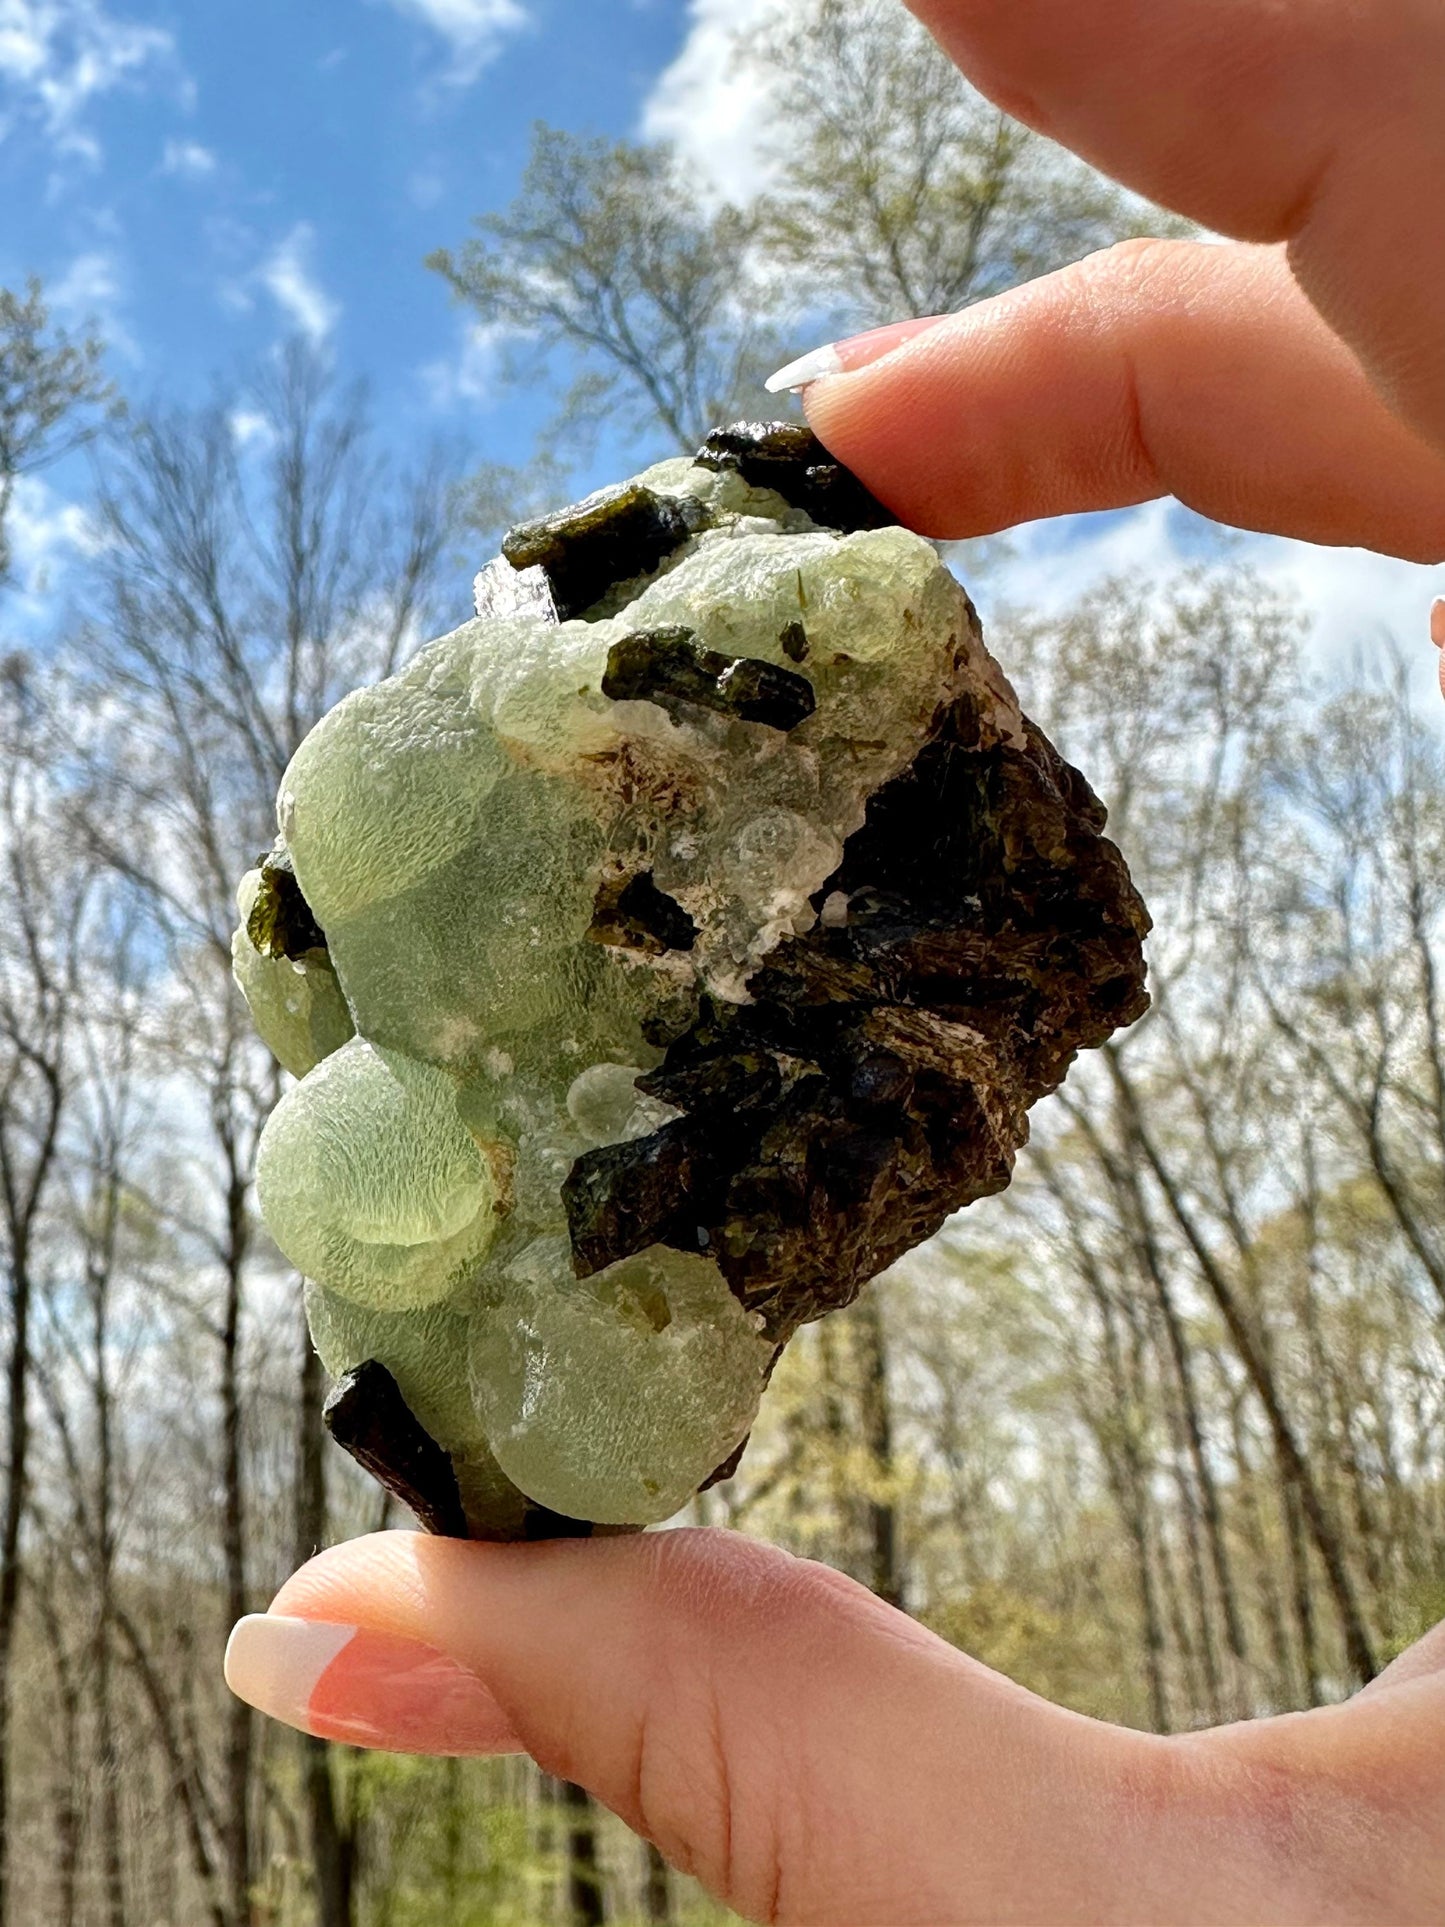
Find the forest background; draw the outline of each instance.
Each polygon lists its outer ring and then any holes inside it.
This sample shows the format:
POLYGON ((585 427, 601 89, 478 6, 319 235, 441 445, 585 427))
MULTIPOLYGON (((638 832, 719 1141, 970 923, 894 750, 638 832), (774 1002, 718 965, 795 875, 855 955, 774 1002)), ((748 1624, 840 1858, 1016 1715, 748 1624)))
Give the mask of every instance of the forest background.
MULTIPOLYGON (((781 0, 725 10, 701 1, 640 133, 538 125, 524 173, 466 229, 413 207, 415 288, 457 301, 459 355, 429 372, 433 432, 355 387, 303 236, 254 281, 296 326, 198 390, 142 361, 100 279, 72 288, 11 278, 0 303, 0 1927, 393 1927, 722 1918, 613 1819, 526 1764, 415 1761, 322 1746, 268 1725, 223 1692, 224 1633, 315 1546, 396 1519, 321 1433, 322 1379, 301 1322, 300 1290, 253 1215, 254 1142, 282 1076, 252 1036, 228 975, 234 881, 269 841, 275 785, 295 743, 327 705, 466 616, 469 579, 510 517, 697 442, 713 422, 759 411, 761 377, 793 352, 856 326, 959 307, 1116 240, 1178 230, 973 97, 892 0, 781 0), (691 149, 704 71, 736 109, 724 145, 753 159, 721 184, 691 149)), ((1445 1612, 1445 774, 1440 717, 1419 700, 1429 573, 1230 537, 1173 508, 959 547, 953 556, 1027 705, 1095 785, 1154 916, 1151 1013, 1040 1106, 1011 1191, 972 1209, 788 1354, 741 1472, 692 1512, 830 1561, 1010 1676, 1087 1712, 1165 1731, 1340 1698, 1445 1612)), ((412 13, 451 24, 445 87, 471 86, 527 11, 513 0, 415 1, 412 13)), ((0 16, 0 81, 24 77, 23 38, 66 14, 19 0, 0 16)), ((71 85, 34 98, 83 141, 80 55, 71 85)), ((113 84, 159 55, 138 26, 128 47, 113 84)), ((79 37, 105 18, 89 4, 68 15, 79 37)))

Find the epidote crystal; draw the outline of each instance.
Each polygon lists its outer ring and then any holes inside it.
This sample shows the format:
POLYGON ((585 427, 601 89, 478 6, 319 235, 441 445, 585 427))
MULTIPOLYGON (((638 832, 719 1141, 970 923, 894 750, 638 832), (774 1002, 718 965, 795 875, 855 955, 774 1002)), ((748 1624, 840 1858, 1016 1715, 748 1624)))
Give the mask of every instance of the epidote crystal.
POLYGON ((277 848, 241 883, 235 971, 263 1036, 297 1079, 265 1127, 257 1169, 261 1208, 276 1243, 307 1277, 311 1331, 339 1388, 332 1429, 436 1529, 506 1537, 644 1524, 671 1515, 744 1441, 778 1350, 799 1324, 838 1306, 958 1207, 1007 1183, 1031 1102, 1060 1082, 1072 1056, 1142 1011, 1144 912, 1087 786, 1022 715, 962 590, 929 543, 899 527, 802 429, 740 424, 626 484, 512 533, 477 585, 477 618, 422 650, 400 674, 345 699, 302 742, 280 785, 277 848))

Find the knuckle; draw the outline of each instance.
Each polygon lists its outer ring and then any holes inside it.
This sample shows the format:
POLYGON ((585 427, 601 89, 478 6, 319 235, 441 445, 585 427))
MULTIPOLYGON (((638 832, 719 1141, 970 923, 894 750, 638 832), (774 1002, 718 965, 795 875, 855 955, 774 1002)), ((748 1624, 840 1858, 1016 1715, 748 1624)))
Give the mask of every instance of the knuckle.
POLYGON ((648 1578, 652 1609, 671 1621, 670 1637, 656 1641, 649 1662, 649 1683, 636 1740, 634 1794, 638 1824, 665 1857, 750 1919, 767 1922, 776 1918, 787 1841, 798 1837, 799 1776, 787 1771, 788 1741, 750 1678, 749 1658, 777 1649, 799 1607, 798 1587, 813 1570, 772 1548, 717 1532, 659 1533, 649 1553, 648 1578))
POLYGON ((745 1917, 762 1922, 774 1922, 782 1882, 783 1790, 761 1747, 749 1742, 730 1721, 726 1701, 704 1669, 696 1679, 672 1682, 674 1690, 656 1696, 644 1716, 637 1739, 636 1808, 638 1826, 672 1864, 693 1877, 745 1917))
POLYGON ((1087 300, 1100 301, 1106 298, 1113 304, 1121 293, 1142 297, 1172 281, 1178 269, 1181 246, 1195 245, 1150 237, 1133 237, 1115 243, 1084 258, 1076 264, 1079 288, 1087 300))

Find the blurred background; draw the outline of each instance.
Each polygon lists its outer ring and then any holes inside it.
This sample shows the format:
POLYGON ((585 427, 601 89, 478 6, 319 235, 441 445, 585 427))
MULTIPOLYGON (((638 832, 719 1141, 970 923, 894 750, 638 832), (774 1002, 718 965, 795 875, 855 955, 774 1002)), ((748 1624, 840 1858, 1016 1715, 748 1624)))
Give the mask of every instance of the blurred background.
MULTIPOLYGON (((760 380, 790 355, 861 326, 959 307, 1126 235, 1180 231, 972 96, 893 0, 218 0, 0 0, 0 1769, 0 1927, 473 1927, 474 1923, 712 1922, 725 1917, 612 1819, 522 1762, 444 1763, 332 1749, 259 1721, 220 1684, 224 1634, 318 1544, 397 1519, 324 1436, 299 1290, 253 1215, 255 1137, 280 1088, 228 978, 233 883, 270 839, 277 777, 322 710, 469 614, 469 582, 509 520, 695 444, 715 421, 773 411, 760 380)), ((1023 1683, 1095 1715, 1168 1731, 1340 1698, 1445 1612, 1445 759, 1425 614, 1442 572, 1225 532, 1169 502, 960 546, 953 557, 1026 704, 1098 789, 1154 916, 1152 1013, 1041 1105, 1012 1190, 974 1208, 788 1354, 741 1472, 691 1511, 831 1562, 1023 1683)))

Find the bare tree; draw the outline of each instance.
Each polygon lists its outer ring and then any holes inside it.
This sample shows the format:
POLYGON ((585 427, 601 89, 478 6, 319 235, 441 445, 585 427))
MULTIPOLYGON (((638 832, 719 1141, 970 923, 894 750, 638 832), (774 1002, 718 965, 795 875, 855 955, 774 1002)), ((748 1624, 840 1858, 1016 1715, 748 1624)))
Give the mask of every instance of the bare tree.
POLYGON ((54 727, 32 667, 18 655, 5 662, 0 680, 0 859, 4 908, 0 921, 0 1261, 4 1265, 5 1361, 5 1464, 0 1506, 0 1925, 10 1918, 9 1745, 13 1698, 11 1670, 22 1596, 24 1523, 30 1478, 33 1323, 46 1219, 59 1173, 63 1123, 71 1096, 86 920, 95 882, 95 869, 58 831, 54 790, 48 772, 54 727))
POLYGON ((589 1794, 581 1786, 565 1781, 559 1783, 560 1803, 566 1814, 566 1879, 570 1927, 602 1927, 606 1918, 605 1889, 598 1854, 596 1807, 589 1794))
POLYGON ((1445 1015, 1436 951, 1445 922, 1445 760, 1438 739, 1412 711, 1403 662, 1397 657, 1371 688, 1336 695, 1280 775, 1299 808, 1286 875, 1262 896, 1260 910, 1292 948, 1301 995, 1291 1002, 1263 987, 1274 1023, 1310 1066, 1321 1092, 1364 1157, 1445 1318, 1445 1015))
POLYGON ((606 418, 611 428, 674 452, 691 451, 718 420, 729 418, 752 395, 772 364, 777 340, 766 324, 754 248, 755 220, 739 209, 706 207, 667 147, 578 138, 539 124, 521 192, 506 212, 478 217, 475 235, 456 253, 439 249, 428 260, 491 331, 510 343, 512 375, 530 382, 556 361, 567 384, 562 412, 543 440, 550 445, 565 437, 575 458, 582 436, 606 418))
MULTIPOLYGON (((199 1327, 215 1345, 215 1394, 219 1407, 219 1547, 228 1619, 251 1609, 254 1584, 246 1468, 247 1302, 258 1253, 250 1190, 258 1130, 276 1095, 276 1070, 255 1039, 228 972, 234 884, 271 838, 272 801, 288 758, 318 715, 359 679, 390 672, 421 636, 448 543, 448 478, 438 463, 397 489, 372 448, 359 394, 340 394, 316 357, 295 346, 256 385, 248 399, 260 422, 261 453, 252 465, 236 447, 229 397, 201 411, 140 418, 108 471, 101 500, 112 616, 93 642, 102 677, 85 728, 86 820, 92 845, 133 893, 168 958, 171 1064, 192 1083, 210 1124, 209 1196, 200 1201, 191 1236, 215 1283, 199 1327)), ((226 1918, 238 1927, 249 1919, 256 1870, 256 1726, 248 1707, 229 1701, 218 1794, 202 1799, 220 1819, 216 1851, 225 1867, 226 1918)), ((342 1871, 324 1756, 309 1777, 316 1845, 327 1862, 325 1892, 340 1906, 342 1871)), ((298 1388, 311 1425, 319 1402, 309 1343, 298 1350, 298 1388)), ((317 1486, 304 1487, 298 1529, 314 1539, 325 1532, 317 1486)), ((205 1786, 206 1771, 199 1761, 183 1768, 189 1785, 205 1786)), ((145 1633, 133 1619, 131 1640, 138 1666, 145 1633)), ((155 1715, 176 1735, 174 1709, 155 1715)))
POLYGON ((806 286, 809 304, 851 327, 959 309, 1136 232, 1179 226, 1171 217, 1145 207, 1063 151, 1012 120, 971 89, 926 31, 891 0, 803 0, 757 32, 739 36, 736 59, 772 104, 769 154, 776 174, 757 211, 764 254, 791 287, 806 286))
MULTIPOLYGON (((1306 1535, 1325 1575, 1351 1672, 1363 1681, 1377 1669, 1374 1644, 1334 1507, 1305 1447, 1278 1360, 1260 1214, 1283 1175, 1258 1131, 1258 1116, 1279 1099, 1268 1079, 1286 1074, 1262 1047, 1257 921, 1252 914, 1252 882, 1278 852, 1276 763, 1296 698, 1288 615, 1243 577, 1184 585, 1161 615, 1143 594, 1112 587, 1070 617, 1066 647, 1050 637, 1043 697, 1066 732, 1086 722, 1094 730, 1093 767, 1116 796, 1115 825, 1168 932, 1152 953, 1153 1014, 1133 1032, 1107 1047, 1061 1099, 1099 1167, 1165 1322, 1176 1315, 1178 1270, 1211 1300, 1263 1415, 1279 1471, 1288 1519, 1306 1535), (1179 1244, 1169 1257, 1152 1223, 1151 1195, 1179 1244), (1171 789, 1148 786, 1150 765, 1170 764, 1171 789)), ((1231 1601, 1219 1545, 1213 1558, 1224 1602, 1231 1601)), ((1198 1485, 1202 1510, 1210 1509, 1208 1479, 1198 1485)))
MULTIPOLYGON (((741 1475, 697 1510, 832 1560, 1016 1678, 1098 1715, 1169 1727, 1336 1697, 1438 1615, 1445 1544, 1445 1013, 1440 1008, 1445 766, 1389 678, 1331 703, 1300 683, 1294 617, 1243 574, 1216 571, 1167 585, 1116 585, 1053 622, 1008 621, 1000 650, 1035 710, 1100 788, 1156 917, 1153 1014, 1042 1107, 1011 1193, 975 1207, 847 1317, 802 1335, 781 1364, 741 1475)), ((257 1131, 280 1085, 228 984, 233 883, 271 835, 271 798, 296 741, 340 693, 395 666, 428 628, 453 502, 440 466, 406 484, 379 461, 359 403, 297 349, 204 410, 152 410, 107 460, 90 628, 53 670, 12 659, 0 696, 0 1249, 4 1291, 6 1485, 0 1491, 0 1891, 40 1895, 60 1919, 393 1923, 472 1911, 554 1919, 688 1916, 688 1891, 581 1794, 549 1783, 538 1840, 539 1779, 529 1764, 354 1759, 265 1730, 217 1682, 223 1625, 368 1500, 322 1446, 319 1379, 290 1278, 256 1227, 249 1185, 257 1131)), ((442 268, 524 375, 555 374, 572 408, 552 465, 483 473, 463 511, 479 530, 560 490, 591 425, 630 450, 679 451, 744 398, 787 327, 957 306, 1130 229, 1138 211, 976 100, 891 6, 806 0, 759 47, 784 112, 768 200, 731 212, 699 195, 666 152, 542 133, 523 195, 442 268)), ((0 443, 0 518, 15 476, 84 431, 104 401, 86 388, 88 415, 0 443)), ((36 352, 59 341, 32 292, 29 321, 5 315, 36 352)))
POLYGON ((32 1584, 39 1617, 54 1670, 59 1725, 53 1766, 55 1829, 54 1856, 57 1927, 76 1927, 82 1822, 81 1783, 84 1758, 81 1719, 81 1690, 75 1656, 69 1645, 57 1595, 54 1563, 35 1574, 32 1584))
MULTIPOLYGON (((31 666, 18 654, 0 660, 0 819, 7 913, 0 921, 0 1156, 7 1322, 5 1483, 0 1518, 0 1927, 10 1918, 9 1747, 12 1693, 11 1664, 21 1596, 21 1537, 26 1504, 29 1453, 30 1325, 35 1283, 35 1244, 56 1162, 68 1075, 67 1051, 73 1010, 74 968, 90 878, 61 861, 53 878, 44 767, 44 718, 31 666)), ((0 586, 10 571, 6 525, 16 480, 65 454, 92 433, 112 394, 100 373, 100 346, 92 339, 76 340, 53 324, 39 282, 31 279, 23 296, 0 288, 0 586)))
MULTIPOLYGON (((332 1765, 330 1744, 309 1736, 302 1736, 303 1779, 310 1826, 311 1869, 315 1892, 318 1927, 351 1927, 355 1917, 356 1878, 359 1847, 357 1815, 344 1811, 332 1765)), ((301 1362, 296 1409, 296 1558, 298 1565, 310 1558, 325 1544, 327 1529, 327 1491, 324 1431, 322 1421, 325 1376, 303 1323, 298 1342, 301 1362)))

